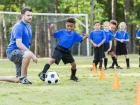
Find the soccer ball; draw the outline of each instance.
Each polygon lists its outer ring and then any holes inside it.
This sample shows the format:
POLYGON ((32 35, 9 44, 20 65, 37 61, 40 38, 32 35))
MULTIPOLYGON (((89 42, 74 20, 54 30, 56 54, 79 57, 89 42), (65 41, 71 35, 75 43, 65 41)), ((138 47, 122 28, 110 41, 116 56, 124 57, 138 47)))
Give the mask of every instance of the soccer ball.
POLYGON ((49 84, 55 84, 59 82, 59 77, 57 73, 58 72, 51 71, 53 72, 48 72, 46 75, 45 82, 49 84))

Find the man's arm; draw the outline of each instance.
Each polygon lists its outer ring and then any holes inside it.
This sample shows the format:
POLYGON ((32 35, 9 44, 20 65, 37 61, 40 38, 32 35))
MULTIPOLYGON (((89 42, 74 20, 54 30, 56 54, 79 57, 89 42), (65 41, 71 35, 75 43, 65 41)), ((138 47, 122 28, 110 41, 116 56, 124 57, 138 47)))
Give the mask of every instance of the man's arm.
POLYGON ((27 51, 30 50, 22 43, 22 39, 16 39, 16 44, 19 49, 27 51))

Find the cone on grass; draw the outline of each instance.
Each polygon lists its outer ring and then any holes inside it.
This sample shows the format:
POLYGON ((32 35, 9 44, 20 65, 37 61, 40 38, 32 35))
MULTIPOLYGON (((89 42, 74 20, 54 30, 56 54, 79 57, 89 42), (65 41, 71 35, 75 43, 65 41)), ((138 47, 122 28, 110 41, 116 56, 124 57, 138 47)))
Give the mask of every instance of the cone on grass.
POLYGON ((115 73, 113 82, 112 89, 117 90, 121 89, 120 88, 120 85, 118 77, 118 75, 119 74, 115 73))
POLYGON ((100 80, 106 80, 106 76, 104 70, 104 68, 101 68, 100 75, 100 80))
POLYGON ((98 73, 97 72, 95 64, 93 62, 92 73, 94 74, 98 73))
POLYGON ((136 91, 136 95, 134 105, 140 105, 140 83, 138 83, 137 90, 136 91))

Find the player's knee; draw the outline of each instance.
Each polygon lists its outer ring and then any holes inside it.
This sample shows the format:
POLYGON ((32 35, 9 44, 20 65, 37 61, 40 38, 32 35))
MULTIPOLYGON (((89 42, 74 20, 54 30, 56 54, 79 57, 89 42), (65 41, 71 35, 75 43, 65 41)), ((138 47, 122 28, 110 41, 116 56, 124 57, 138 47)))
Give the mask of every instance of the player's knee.
POLYGON ((54 63, 55 63, 55 59, 51 58, 49 61, 49 63, 50 65, 54 63))
POLYGON ((72 63, 72 68, 75 69, 76 67, 76 63, 74 63, 76 62, 72 63))
POLYGON ((29 51, 25 51, 23 57, 26 58, 31 59, 32 55, 33 54, 29 51))

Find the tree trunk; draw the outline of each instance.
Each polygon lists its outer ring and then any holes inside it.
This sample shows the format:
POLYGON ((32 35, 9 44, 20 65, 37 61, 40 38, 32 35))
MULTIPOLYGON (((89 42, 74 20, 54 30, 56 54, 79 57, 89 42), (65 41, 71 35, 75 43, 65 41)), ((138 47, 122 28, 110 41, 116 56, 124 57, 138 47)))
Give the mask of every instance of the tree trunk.
POLYGON ((124 7, 124 9, 125 21, 127 25, 127 30, 130 35, 128 36, 130 37, 129 40, 129 44, 127 45, 128 47, 128 52, 131 53, 132 53, 131 47, 132 48, 133 47, 132 44, 131 45, 133 38, 132 40, 133 36, 131 35, 130 26, 129 22, 130 22, 129 16, 130 8, 129 9, 130 5, 130 0, 124 0, 125 9, 124 7))
POLYGON ((0 13, 0 58, 4 57, 3 56, 3 51, 2 53, 3 46, 2 33, 2 15, 0 13))
POLYGON ((117 0, 112 0, 112 19, 115 20, 116 20, 116 6, 117 0))
MULTIPOLYGON (((93 18, 94 14, 93 15, 94 7, 94 0, 91 0, 91 5, 90 18, 90 31, 89 29, 90 33, 93 29, 93 20, 94 16, 93 18)), ((90 46, 89 46, 91 50, 90 55, 94 54, 93 53, 93 45, 91 43, 90 46)))

